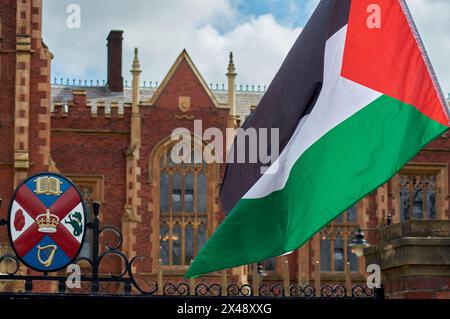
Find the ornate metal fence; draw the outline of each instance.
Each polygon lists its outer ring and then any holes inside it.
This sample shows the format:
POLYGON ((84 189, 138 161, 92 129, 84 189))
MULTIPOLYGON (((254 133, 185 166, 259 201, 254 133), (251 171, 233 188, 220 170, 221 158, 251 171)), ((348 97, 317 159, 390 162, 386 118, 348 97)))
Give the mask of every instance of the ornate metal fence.
MULTIPOLYGON (((63 296, 82 294, 110 296, 126 296, 137 295, 146 297, 159 296, 187 296, 246 297, 281 297, 304 298, 383 298, 383 293, 381 289, 373 289, 360 285, 332 285, 326 284, 313 286, 309 285, 291 284, 288 277, 281 283, 261 283, 254 281, 252 285, 247 284, 227 283, 226 271, 222 273, 221 283, 199 282, 193 279, 179 282, 164 281, 161 266, 155 280, 145 280, 145 288, 143 288, 143 278, 137 278, 133 270, 136 262, 143 258, 139 257, 128 258, 121 250, 123 238, 118 227, 108 226, 101 227, 99 219, 100 203, 95 201, 92 206, 93 218, 86 226, 93 231, 92 257, 80 257, 75 260, 74 264, 87 263, 89 269, 88 273, 80 276, 81 289, 68 289, 66 283, 68 279, 67 275, 50 275, 46 273, 31 274, 18 258, 5 247, 0 247, 0 295, 8 294, 12 296, 31 295, 37 283, 56 283, 57 289, 53 294, 63 296), (122 260, 123 266, 121 272, 107 274, 98 272, 103 260, 112 255, 118 257, 122 260), (110 232, 118 238, 116 244, 104 243, 104 251, 100 252, 100 235, 110 232), (7 291, 8 283, 14 286, 14 291, 7 291)), ((3 219, 0 222, 0 229, 8 225, 8 221, 3 219)))
POLYGON ((322 285, 320 290, 317 295, 316 289, 312 286, 308 285, 290 284, 287 292, 282 284, 270 284, 264 283, 259 285, 256 292, 252 286, 247 284, 241 285, 232 283, 223 288, 220 284, 214 283, 213 284, 201 283, 192 286, 185 282, 177 283, 169 283, 164 284, 162 288, 162 295, 169 296, 186 296, 190 295, 199 296, 230 296, 235 297, 239 296, 246 297, 272 297, 313 298, 319 297, 330 298, 381 298, 374 289, 358 285, 353 286, 349 296, 346 288, 342 285, 330 285, 326 284, 322 285))

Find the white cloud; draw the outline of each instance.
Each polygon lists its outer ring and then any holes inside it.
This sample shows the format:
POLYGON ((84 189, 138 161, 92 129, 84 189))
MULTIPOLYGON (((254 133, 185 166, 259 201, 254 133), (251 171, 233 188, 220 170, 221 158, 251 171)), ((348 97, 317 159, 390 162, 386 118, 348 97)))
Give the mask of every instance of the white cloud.
POLYGON ((299 28, 292 29, 282 26, 275 21, 272 15, 264 15, 239 25, 230 31, 224 34, 219 34, 217 30, 210 25, 205 26, 196 31, 195 38, 195 42, 199 45, 189 48, 193 55, 199 68, 207 73, 210 78, 217 79, 223 78, 227 61, 227 52, 233 51, 235 56, 235 62, 239 75, 239 82, 243 83, 264 84, 269 84, 285 57, 287 53, 302 30, 299 28))
POLYGON ((450 8, 450 1, 446 0, 406 0, 409 6, 431 60, 442 88, 446 96, 450 91, 450 8))
POLYGON ((206 81, 224 83, 229 51, 234 51, 239 83, 260 84, 269 84, 288 51, 299 34, 301 29, 283 26, 270 15, 255 17, 242 17, 232 6, 230 0, 183 0, 150 1, 140 0, 131 2, 118 0, 102 1, 79 0, 82 16, 82 26, 80 30, 66 28, 65 19, 69 15, 65 12, 67 5, 74 1, 65 0, 56 2, 46 1, 44 9, 44 39, 55 56, 53 63, 53 75, 58 78, 69 76, 76 79, 105 78, 106 70, 106 37, 110 29, 124 29, 123 66, 124 78, 129 78, 129 71, 134 47, 139 47, 143 72, 142 78, 146 80, 161 81, 182 49, 187 49, 206 81), (218 30, 227 30, 224 34, 218 30))
MULTIPOLYGON (((233 4, 233 0, 135 0, 131 1, 117 0, 44 0, 44 39, 54 54, 53 73, 56 77, 67 77, 85 79, 104 79, 106 75, 106 36, 112 28, 124 30, 124 44, 123 73, 125 78, 129 78, 129 71, 134 47, 139 47, 143 71, 142 78, 146 80, 161 81, 175 59, 182 49, 186 48, 207 82, 224 83, 227 63, 228 51, 234 51, 239 83, 268 85, 272 79, 301 30, 296 24, 288 21, 289 16, 298 16, 300 9, 303 16, 308 17, 320 0, 288 1, 271 0, 273 5, 286 5, 291 14, 286 16, 287 20, 277 21, 271 13, 261 16, 242 15, 233 4), (81 30, 67 29, 65 21, 68 15, 66 11, 67 6, 75 2, 81 6, 82 26, 81 30)), ((450 0, 407 0, 436 70, 437 75, 445 92, 450 92, 450 75, 448 64, 450 53, 450 0)))

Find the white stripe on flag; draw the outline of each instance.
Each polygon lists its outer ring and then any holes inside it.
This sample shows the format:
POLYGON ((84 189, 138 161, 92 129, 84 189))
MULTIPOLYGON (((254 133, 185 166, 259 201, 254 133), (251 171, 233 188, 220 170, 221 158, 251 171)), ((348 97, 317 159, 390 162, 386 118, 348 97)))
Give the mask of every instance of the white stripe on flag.
MULTIPOLYGON (((274 192, 284 188, 292 168, 299 157, 312 145, 328 132, 347 119, 381 96, 382 94, 340 76, 342 65, 346 36, 347 26, 345 26, 328 40, 326 44, 324 68, 324 80, 323 87, 314 108, 305 121, 300 123, 287 145, 274 164, 275 169, 269 169, 252 187, 242 198, 252 199, 264 197, 274 192)), ((316 160, 320 161, 320 157, 316 160)))

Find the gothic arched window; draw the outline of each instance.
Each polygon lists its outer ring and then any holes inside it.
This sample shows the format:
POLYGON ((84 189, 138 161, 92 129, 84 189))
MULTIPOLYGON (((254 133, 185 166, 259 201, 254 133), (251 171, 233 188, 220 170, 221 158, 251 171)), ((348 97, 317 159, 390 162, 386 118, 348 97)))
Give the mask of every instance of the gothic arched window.
POLYGON ((346 211, 338 216, 321 231, 320 248, 320 267, 322 272, 338 273, 345 271, 344 264, 349 261, 350 271, 353 272, 358 272, 358 260, 356 255, 352 253, 349 246, 351 239, 351 234, 358 228, 358 218, 357 205, 354 205, 346 211))
POLYGON ((436 192, 437 188, 436 186, 437 174, 416 174, 418 175, 410 174, 400 174, 400 220, 403 221, 409 219, 436 219, 436 192))
MULTIPOLYGON (((186 163, 176 164, 171 160, 171 143, 161 154, 159 158, 159 227, 160 257, 162 264, 166 266, 188 266, 206 242, 208 231, 211 227, 208 223, 208 214, 211 210, 211 201, 207 198, 213 196, 214 189, 208 188, 209 178, 215 175, 210 173, 211 167, 204 162, 198 163, 186 163)), ((197 158, 196 150, 192 149, 192 159, 197 158)))
POLYGON ((448 208, 447 193, 448 195, 448 169, 447 164, 431 163, 409 163, 391 180, 390 184, 392 191, 392 197, 393 207, 390 212, 392 217, 392 223, 398 223, 409 219, 424 220, 434 220, 447 219, 446 212, 448 208))

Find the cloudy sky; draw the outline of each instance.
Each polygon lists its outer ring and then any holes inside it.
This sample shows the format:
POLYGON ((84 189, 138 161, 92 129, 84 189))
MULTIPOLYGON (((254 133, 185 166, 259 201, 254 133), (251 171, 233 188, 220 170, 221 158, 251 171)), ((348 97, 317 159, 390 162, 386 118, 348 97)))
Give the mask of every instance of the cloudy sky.
MULTIPOLYGON (((161 81, 182 49, 186 48, 205 79, 209 83, 224 83, 228 52, 234 51, 239 84, 268 85, 317 4, 320 0, 95 0, 44 0, 44 40, 50 48, 55 57, 53 61, 53 77, 89 80, 103 80, 106 76, 106 38, 110 30, 115 29, 124 30, 123 62, 125 79, 129 79, 129 70, 131 65, 133 47, 139 47, 143 72, 142 79, 148 81, 161 81), (67 21, 70 14, 66 11, 71 4, 77 4, 81 10, 81 28, 68 28, 67 21)), ((442 87, 446 95, 450 90, 450 0, 407 0, 429 53, 442 87)))

